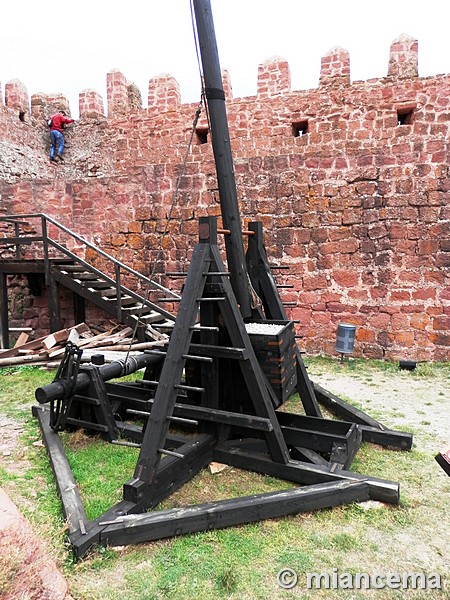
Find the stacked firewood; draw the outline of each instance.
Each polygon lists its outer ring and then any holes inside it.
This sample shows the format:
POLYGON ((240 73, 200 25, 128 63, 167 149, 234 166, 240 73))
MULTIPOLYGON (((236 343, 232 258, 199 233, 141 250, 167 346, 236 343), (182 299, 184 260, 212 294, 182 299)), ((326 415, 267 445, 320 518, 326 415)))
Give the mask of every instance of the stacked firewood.
POLYGON ((132 355, 145 350, 164 345, 168 339, 166 335, 154 331, 155 340, 146 342, 138 342, 132 328, 114 324, 110 329, 99 333, 84 323, 72 327, 63 329, 45 336, 29 341, 29 334, 23 331, 19 336, 14 347, 6 350, 0 350, 0 368, 13 365, 18 366, 28 364, 45 366, 49 368, 57 367, 64 355, 68 341, 72 342, 79 348, 83 350, 82 361, 90 361, 93 354, 103 354, 105 362, 122 358, 128 354, 132 355))

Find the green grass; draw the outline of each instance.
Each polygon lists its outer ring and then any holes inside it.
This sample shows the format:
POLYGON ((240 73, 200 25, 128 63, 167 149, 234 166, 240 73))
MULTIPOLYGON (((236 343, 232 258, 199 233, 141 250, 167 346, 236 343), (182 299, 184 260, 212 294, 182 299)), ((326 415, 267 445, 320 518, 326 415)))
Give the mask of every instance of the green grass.
MULTIPOLYGON (((343 597, 342 591, 324 590, 305 591, 305 574, 309 571, 330 572, 334 568, 351 572, 432 571, 431 565, 439 564, 439 556, 449 556, 444 526, 439 530, 438 523, 444 523, 448 512, 449 482, 436 468, 433 454, 415 448, 409 452, 392 451, 375 445, 363 443, 350 468, 360 473, 401 482, 400 506, 377 504, 370 508, 356 503, 226 529, 200 533, 123 548, 95 548, 82 560, 75 562, 68 547, 61 507, 45 449, 34 443, 40 439, 39 429, 30 412, 36 388, 50 382, 55 374, 26 366, 21 369, 5 369, 0 372, 0 414, 21 424, 23 428, 19 445, 11 457, 14 467, 1 463, 0 482, 30 521, 37 532, 48 541, 69 583, 74 600, 156 600, 165 599, 232 600, 286 598, 324 598, 332 600, 343 597), (299 585, 292 591, 279 589, 276 578, 278 572, 287 566, 299 573, 299 585), (418 552, 426 541, 428 556, 418 552)), ((137 455, 137 449, 108 445, 98 437, 62 434, 70 464, 80 489, 89 519, 97 517, 121 498, 123 482, 132 477, 137 455)), ((162 508, 292 487, 292 483, 270 477, 229 468, 214 475, 206 469, 162 504, 162 508)), ((318 358, 307 361, 311 373, 348 373, 371 384, 382 375, 389 383, 389 377, 398 373, 398 365, 357 360, 341 364, 336 360, 318 358)), ((438 380, 449 380, 449 365, 428 365, 426 374, 411 372, 410 376, 423 378, 434 388, 438 380)), ((377 600, 403 598, 396 592, 383 590, 376 594, 377 600)), ((293 412, 300 407, 299 397, 293 397, 285 408, 293 412)), ((354 592, 349 598, 366 598, 364 593, 354 592)), ((447 591, 430 597, 445 598, 447 591)), ((406 597, 426 598, 419 593, 406 597)), ((355 399, 343 398, 355 405, 355 399)))

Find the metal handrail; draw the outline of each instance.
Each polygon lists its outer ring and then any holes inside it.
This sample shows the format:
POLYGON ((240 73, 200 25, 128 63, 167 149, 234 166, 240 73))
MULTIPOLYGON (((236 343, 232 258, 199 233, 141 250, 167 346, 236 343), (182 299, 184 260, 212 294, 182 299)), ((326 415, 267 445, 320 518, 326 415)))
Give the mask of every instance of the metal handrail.
POLYGON ((0 244, 11 244, 16 246, 16 258, 20 260, 20 245, 42 241, 43 245, 46 280, 48 285, 50 274, 50 267, 49 246, 53 247, 64 255, 101 275, 108 281, 113 282, 116 288, 116 295, 119 311, 120 309, 120 289, 124 290, 139 301, 152 307, 156 307, 161 310, 157 305, 125 287, 120 285, 121 270, 136 277, 149 287, 153 287, 168 294, 175 299, 180 299, 179 295, 135 270, 88 241, 45 213, 32 213, 28 214, 0 216, 0 220, 15 227, 15 238, 0 238, 0 244), (77 241, 112 263, 116 279, 115 280, 74 254, 55 240, 49 237, 47 224, 50 223, 77 241), (30 224, 23 219, 33 219, 38 217, 41 221, 42 237, 33 236, 32 238, 25 235, 18 235, 18 225, 30 224))

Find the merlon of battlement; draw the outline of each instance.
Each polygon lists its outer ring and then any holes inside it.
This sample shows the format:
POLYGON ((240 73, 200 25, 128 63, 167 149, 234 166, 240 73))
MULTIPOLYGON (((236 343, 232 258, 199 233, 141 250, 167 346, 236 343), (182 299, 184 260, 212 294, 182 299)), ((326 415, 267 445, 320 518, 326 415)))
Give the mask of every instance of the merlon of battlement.
MULTIPOLYGON (((64 95, 39 93, 31 96, 31 108, 27 88, 16 78, 5 84, 5 107, 18 111, 21 118, 29 114, 38 119, 46 119, 50 113, 63 108, 70 116, 69 102, 64 95)), ((139 88, 117 69, 107 72, 107 117, 116 117, 142 108, 142 97, 139 88)), ((405 79, 418 77, 418 40, 406 34, 401 34, 391 43, 387 77, 394 79, 405 79)), ((278 56, 273 56, 259 65, 257 79, 257 96, 269 97, 291 93, 291 76, 288 61, 278 56)), ((181 103, 180 85, 170 74, 164 73, 150 79, 148 89, 148 110, 172 111, 177 109, 181 103)), ((319 81, 319 86, 342 85, 351 85, 349 52, 341 47, 333 47, 322 57, 319 81)), ((80 118, 92 118, 104 115, 104 102, 100 94, 93 89, 85 89, 79 93, 79 110, 80 118)), ((230 77, 227 71, 222 71, 223 83, 226 100, 233 100, 233 94, 230 77)))
POLYGON ((392 77, 398 79, 405 79, 414 77, 418 77, 418 40, 406 34, 402 34, 391 43, 388 71, 388 77, 392 77))
POLYGON ((321 60, 320 85, 325 85, 338 82, 341 83, 350 84, 350 57, 348 51, 340 47, 334 47, 328 51, 328 52, 321 60))

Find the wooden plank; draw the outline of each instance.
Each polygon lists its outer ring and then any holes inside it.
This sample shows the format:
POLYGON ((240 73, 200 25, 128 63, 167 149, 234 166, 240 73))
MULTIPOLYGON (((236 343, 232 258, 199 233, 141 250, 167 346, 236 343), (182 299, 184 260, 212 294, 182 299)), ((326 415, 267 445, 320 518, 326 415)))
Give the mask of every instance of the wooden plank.
POLYGON ((48 279, 47 293, 48 297, 49 319, 49 323, 50 331, 52 332, 60 330, 62 328, 61 311, 60 294, 60 290, 59 283, 51 275, 48 279))
POLYGON ((63 329, 52 333, 43 340, 42 345, 48 350, 57 344, 67 341, 71 331, 75 329, 79 334, 90 332, 90 328, 84 323, 80 323, 74 327, 63 329))
MULTIPOLYGON (((77 345, 80 348, 95 348, 99 347, 103 344, 108 344, 114 341, 119 341, 134 332, 130 327, 125 327, 122 331, 118 333, 113 335, 111 331, 102 333, 85 339, 80 340, 77 345)), ((59 356, 65 353, 65 348, 61 348, 49 353, 49 358, 53 358, 59 356)))
POLYGON ((207 503, 145 514, 119 517, 111 521, 99 521, 108 524, 100 534, 100 543, 113 546, 133 543, 138 543, 195 532, 234 526, 270 518, 275 518, 347 503, 365 501, 369 499, 369 486, 364 482, 348 482, 341 481, 311 486, 207 503))
POLYGON ((38 354, 28 354, 30 355, 16 356, 12 356, 5 358, 0 358, 0 366, 5 366, 16 365, 27 364, 43 360, 42 355, 38 354))
POLYGON ((296 349, 297 387, 306 415, 320 417, 322 416, 318 400, 315 393, 314 387, 308 375, 298 347, 296 349))
POLYGON ((227 358, 239 360, 248 360, 248 354, 245 348, 239 348, 220 346, 198 344, 194 343, 190 345, 189 352, 190 354, 198 356, 204 356, 216 358, 227 358))
MULTIPOLYGON (((269 432, 273 430, 273 425, 269 419, 261 417, 206 407, 200 406, 190 405, 182 403, 175 403, 173 412, 174 416, 208 422, 222 423, 225 424, 257 431, 269 432)), ((127 404, 127 399, 125 395, 128 389, 124 388, 121 392, 111 392, 108 386, 109 395, 110 399, 119 398, 122 403, 127 404)), ((153 399, 145 399, 151 407, 153 403, 153 399)), ((149 410, 149 417, 151 413, 149 410)))
POLYGON ((14 348, 17 348, 24 345, 29 339, 29 334, 25 332, 21 332, 16 341, 14 348))
POLYGON ((157 341, 153 341, 137 343, 125 344, 117 344, 110 346, 98 346, 101 352, 106 351, 127 352, 128 350, 133 351, 142 351, 142 350, 155 348, 163 346, 165 342, 158 340, 157 341))
MULTIPOLYGON (((31 341, 24 344, 20 347, 20 351, 25 350, 36 350, 42 348, 42 344, 44 340, 49 336, 46 335, 31 341)), ((19 352, 19 348, 13 348, 5 351, 0 353, 0 358, 5 358, 11 356, 16 356, 19 352)), ((85 327, 85 324, 82 324, 69 328, 69 331, 73 329, 78 331, 78 327, 85 327)))
POLYGON ((9 274, 20 274, 41 273, 45 273, 45 265, 43 260, 34 260, 6 261, 0 260, 0 273, 9 274))
POLYGON ((32 406, 32 415, 37 418, 43 435, 43 439, 47 450, 59 493, 62 501, 64 515, 68 523, 70 534, 86 527, 88 521, 85 513, 80 495, 66 456, 64 449, 57 433, 52 430, 49 423, 50 415, 50 411, 42 407, 32 406))
POLYGON ((304 447, 308 448, 317 452, 331 452, 334 444, 338 444, 347 448, 347 440, 346 436, 339 436, 335 434, 326 433, 319 430, 314 431, 292 427, 281 426, 282 433, 287 444, 290 445, 304 447))

